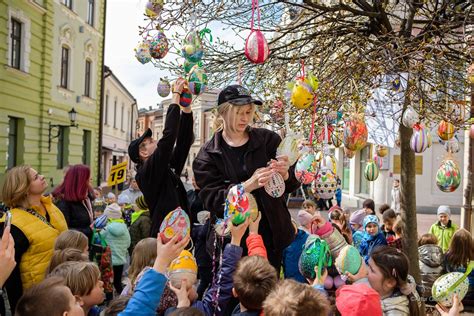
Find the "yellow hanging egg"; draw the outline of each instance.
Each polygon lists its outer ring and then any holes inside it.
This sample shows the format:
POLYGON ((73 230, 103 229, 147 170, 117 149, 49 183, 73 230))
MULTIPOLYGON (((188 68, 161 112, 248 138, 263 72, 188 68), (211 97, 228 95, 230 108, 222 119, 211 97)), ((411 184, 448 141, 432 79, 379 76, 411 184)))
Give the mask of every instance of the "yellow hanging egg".
POLYGON ((314 96, 313 90, 311 86, 302 79, 297 79, 295 83, 291 92, 291 102, 296 108, 301 109, 305 109, 311 106, 314 96))

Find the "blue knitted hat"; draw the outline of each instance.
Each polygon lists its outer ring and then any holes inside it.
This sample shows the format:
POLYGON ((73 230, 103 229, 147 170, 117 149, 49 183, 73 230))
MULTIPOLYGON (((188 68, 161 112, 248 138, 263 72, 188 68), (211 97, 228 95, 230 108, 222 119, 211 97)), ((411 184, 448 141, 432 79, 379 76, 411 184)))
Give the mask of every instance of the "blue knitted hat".
POLYGON ((379 220, 377 216, 373 215, 366 215, 363 221, 363 227, 365 232, 366 227, 369 223, 373 223, 377 224, 378 227, 379 225, 379 220))

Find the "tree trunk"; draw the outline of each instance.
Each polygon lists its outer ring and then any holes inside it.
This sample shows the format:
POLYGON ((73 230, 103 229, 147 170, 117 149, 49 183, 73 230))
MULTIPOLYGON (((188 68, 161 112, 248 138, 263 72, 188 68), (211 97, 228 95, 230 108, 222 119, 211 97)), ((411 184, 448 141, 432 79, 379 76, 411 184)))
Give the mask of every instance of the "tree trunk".
MULTIPOLYGON (((467 177, 463 180, 467 182, 466 183, 463 199, 463 203, 464 213, 463 222, 461 223, 462 227, 472 232, 472 228, 471 225, 473 208, 472 203, 473 197, 473 193, 474 161, 474 139, 472 138, 467 141, 469 141, 469 146, 467 158, 467 177)), ((470 117, 474 119, 474 83, 471 83, 470 117)), ((467 128, 471 128, 469 124, 467 128)))

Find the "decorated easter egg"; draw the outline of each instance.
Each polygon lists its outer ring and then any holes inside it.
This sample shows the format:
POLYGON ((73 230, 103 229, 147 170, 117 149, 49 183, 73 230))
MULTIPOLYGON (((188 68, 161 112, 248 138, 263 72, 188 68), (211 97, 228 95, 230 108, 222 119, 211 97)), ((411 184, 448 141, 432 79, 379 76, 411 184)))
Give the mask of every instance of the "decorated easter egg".
POLYGON ((419 124, 417 123, 413 125, 413 132, 410 141, 410 146, 412 150, 416 153, 421 153, 425 151, 428 147, 428 140, 426 132, 426 129, 419 124))
POLYGON ((445 142, 444 145, 445 150, 449 153, 457 153, 461 150, 459 142, 454 136, 453 138, 445 142))
POLYGON ((306 184, 310 184, 315 178, 317 170, 317 163, 314 152, 310 151, 311 152, 304 153, 298 160, 295 167, 295 175, 299 182, 306 184))
POLYGON ((459 272, 453 272, 442 275, 433 283, 432 289, 432 293, 433 299, 442 305, 448 307, 452 306, 453 297, 456 293, 460 301, 465 297, 469 288, 469 279, 464 277, 464 274, 459 272), (465 279, 461 280, 463 278, 465 279))
POLYGON ((135 49, 135 56, 138 61, 143 64, 145 64, 151 61, 150 48, 150 41, 146 40, 145 40, 138 44, 138 45, 135 49))
POLYGON ((249 211, 250 207, 249 195, 246 195, 242 184, 239 184, 232 187, 229 191, 225 202, 224 213, 224 219, 232 221, 233 225, 238 225, 244 222, 250 215, 249 211))
POLYGON ((188 75, 188 79, 189 89, 192 94, 197 95, 203 93, 206 89, 208 82, 207 74, 206 74, 205 70, 197 65, 193 66, 188 75))
POLYGON ((446 158, 441 164, 436 174, 436 183, 439 189, 444 192, 452 192, 456 190, 459 186, 461 182, 461 173, 455 161, 450 158, 446 158))
POLYGON ((334 195, 337 188, 337 182, 335 174, 333 173, 331 169, 323 167, 317 173, 315 179, 312 184, 312 191, 323 199, 331 199, 334 195))
POLYGON ((326 241, 322 239, 315 235, 309 235, 306 241, 298 263, 300 273, 305 277, 312 280, 316 278, 315 266, 318 266, 318 276, 322 275, 322 270, 332 265, 332 258, 329 247, 326 241))
POLYGON ((163 1, 155 0, 149 0, 146 5, 145 8, 145 15, 152 19, 156 18, 160 13, 163 7, 163 1))
POLYGON ((341 275, 345 275, 348 272, 354 275, 358 273, 362 263, 362 259, 358 250, 354 246, 350 245, 345 245, 340 251, 338 256, 335 261, 335 266, 338 271, 341 275))
POLYGON ((365 178, 369 181, 374 181, 378 178, 379 174, 379 169, 375 162, 372 160, 368 162, 365 168, 364 173, 365 178))
POLYGON ((255 197, 250 193, 246 192, 245 195, 247 196, 249 203, 249 207, 250 217, 252 221, 255 221, 257 219, 258 215, 259 212, 257 203, 255 197))
POLYGON ((180 98, 180 106, 184 107, 188 107, 191 104, 192 100, 192 95, 190 91, 190 90, 185 87, 182 91, 180 98))
POLYGON ((301 109, 305 109, 311 106, 313 102, 314 96, 314 91, 310 84, 303 79, 299 78, 295 82, 291 91, 291 102, 296 108, 301 109))
POLYGON ((167 97, 170 93, 171 87, 170 82, 166 79, 160 78, 160 80, 157 86, 157 92, 159 96, 163 97, 167 97))
POLYGON ((337 163, 336 158, 332 155, 326 155, 325 154, 319 163, 319 168, 327 168, 331 170, 334 174, 337 174, 337 163))
POLYGON ((176 287, 180 287, 182 283, 182 280, 186 280, 189 288, 196 283, 198 267, 195 259, 191 252, 187 250, 182 250, 178 257, 171 262, 167 272, 169 280, 172 285, 176 287))
POLYGON ((444 120, 442 121, 441 121, 438 127, 437 133, 440 138, 445 141, 449 140, 452 138, 453 138, 455 132, 454 125, 451 123, 444 120))
POLYGON ((334 147, 339 148, 342 144, 343 136, 343 132, 341 129, 337 128, 332 132, 331 137, 331 141, 334 146, 334 147))
POLYGON ((302 138, 301 135, 291 134, 289 135, 288 135, 282 140, 277 149, 276 155, 279 156, 287 156, 289 161, 289 164, 292 165, 297 161, 300 156, 300 152, 298 148, 298 143, 301 138, 302 138))
POLYGON ((245 47, 245 55, 250 62, 257 64, 263 63, 268 58, 269 52, 269 48, 266 40, 263 34, 260 30, 252 30, 246 40, 245 47))
POLYGON ((270 179, 264 186, 265 190, 268 194, 274 198, 278 198, 282 196, 284 194, 285 190, 285 183, 283 178, 280 173, 276 172, 275 171, 270 179))
POLYGON ((403 125, 409 128, 413 128, 413 125, 419 122, 419 116, 417 112, 410 106, 409 105, 403 114, 402 119, 402 121, 403 125))
POLYGON ((183 42, 183 46, 181 51, 184 58, 190 62, 195 63, 199 62, 202 58, 204 54, 204 49, 200 35, 197 31, 192 31, 188 33, 183 42))
POLYGON ((367 142, 368 134, 368 130, 366 125, 361 115, 356 115, 346 121, 345 124, 343 142, 346 148, 353 151, 357 151, 361 149, 366 146, 367 142))
POLYGON ((158 33, 157 33, 151 38, 150 43, 150 54, 152 58, 157 59, 161 59, 165 57, 168 51, 169 47, 168 41, 166 36, 162 30, 158 30, 158 33))
POLYGON ((382 157, 384 157, 388 155, 388 148, 382 145, 377 145, 376 148, 376 152, 377 156, 382 157))
POLYGON ((344 152, 345 156, 349 158, 350 159, 354 157, 356 152, 345 147, 344 148, 344 152))
POLYGON ((190 221, 188 216, 184 210, 179 207, 174 210, 168 213, 162 222, 160 226, 160 232, 161 240, 165 243, 169 241, 173 236, 178 235, 180 240, 190 233, 190 221))

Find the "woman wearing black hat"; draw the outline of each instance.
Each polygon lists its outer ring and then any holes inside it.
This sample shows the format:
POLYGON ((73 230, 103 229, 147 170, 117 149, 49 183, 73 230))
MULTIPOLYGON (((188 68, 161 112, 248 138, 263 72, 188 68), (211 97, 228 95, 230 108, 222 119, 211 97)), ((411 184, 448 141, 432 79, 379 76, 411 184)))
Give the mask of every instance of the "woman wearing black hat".
POLYGON ((277 134, 267 129, 250 127, 254 120, 255 106, 263 103, 259 100, 253 99, 245 88, 238 85, 231 85, 222 90, 218 98, 217 116, 215 123, 215 134, 201 149, 193 163, 193 169, 197 184, 201 189, 200 196, 206 207, 213 215, 222 218, 224 211, 224 205, 229 189, 236 184, 242 183, 245 191, 252 194, 255 198, 262 215, 259 232, 263 239, 268 252, 268 258, 271 264, 279 270, 282 252, 292 241, 294 237, 294 230, 284 196, 275 198, 267 194, 263 187, 271 178, 274 171, 280 173, 285 181, 286 193, 292 192, 300 186, 294 174, 294 167, 289 166, 288 157, 284 156, 276 157, 276 150, 282 139, 277 134))

